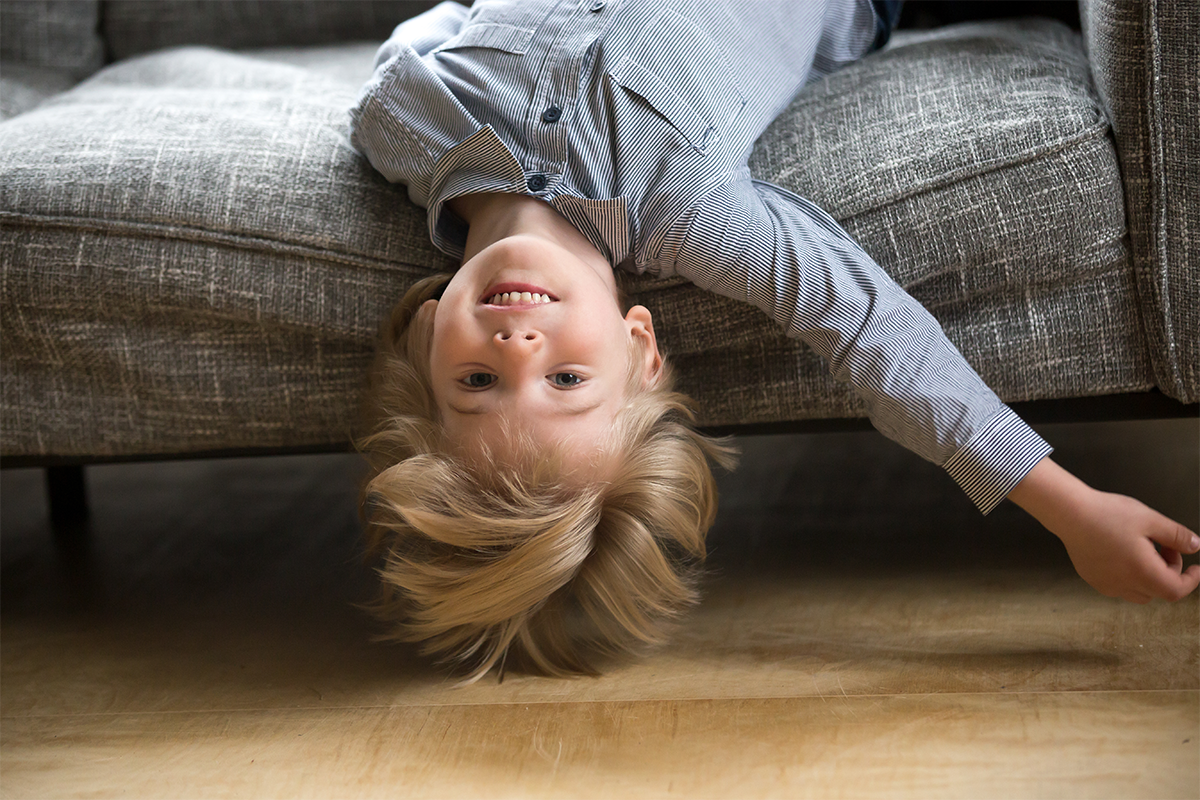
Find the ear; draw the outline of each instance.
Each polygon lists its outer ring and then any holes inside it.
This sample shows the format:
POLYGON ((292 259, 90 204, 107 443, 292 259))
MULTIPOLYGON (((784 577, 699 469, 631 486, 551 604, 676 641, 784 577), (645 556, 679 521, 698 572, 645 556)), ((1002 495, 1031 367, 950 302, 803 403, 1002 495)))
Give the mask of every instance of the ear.
POLYGON ((644 360, 642 366, 643 386, 648 388, 653 386, 661 379, 663 372, 663 359, 658 348, 650 311, 643 306, 637 305, 629 309, 625 317, 626 324, 631 336, 640 342, 644 360))

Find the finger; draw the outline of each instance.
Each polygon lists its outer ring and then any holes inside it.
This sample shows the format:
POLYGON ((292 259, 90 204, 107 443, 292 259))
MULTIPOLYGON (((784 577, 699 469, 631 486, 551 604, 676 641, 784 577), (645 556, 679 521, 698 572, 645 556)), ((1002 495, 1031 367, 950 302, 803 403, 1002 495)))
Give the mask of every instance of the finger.
POLYGON ((1167 547, 1160 547, 1159 552, 1167 566, 1175 573, 1178 574, 1182 572, 1183 564, 1183 560, 1182 556, 1177 550, 1167 547))
POLYGON ((1174 582, 1182 572, 1182 557, 1173 548, 1152 545, 1148 548, 1139 548, 1131 576, 1132 583, 1131 591, 1145 593, 1159 598, 1172 589, 1174 582))
POLYGON ((1200 537, 1184 526, 1165 517, 1160 517, 1163 524, 1155 525, 1149 533, 1149 537, 1159 545, 1184 553, 1193 553, 1200 550, 1200 537))
POLYGON ((1162 580, 1155 594, 1163 599, 1174 602, 1186 597, 1200 585, 1200 565, 1193 565, 1180 574, 1171 573, 1168 577, 1162 580))

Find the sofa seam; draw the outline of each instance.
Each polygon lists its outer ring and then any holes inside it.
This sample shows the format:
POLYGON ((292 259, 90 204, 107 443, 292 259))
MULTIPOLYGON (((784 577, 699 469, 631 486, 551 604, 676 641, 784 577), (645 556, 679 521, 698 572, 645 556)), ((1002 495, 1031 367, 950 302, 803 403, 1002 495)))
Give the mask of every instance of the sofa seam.
MULTIPOLYGON (((1032 149, 1017 157, 996 160, 982 170, 973 166, 960 168, 904 191, 895 193, 881 202, 872 200, 869 205, 864 203, 833 216, 841 223, 875 211, 895 205, 911 198, 931 193, 969 178, 979 177, 1024 164, 1078 147, 1095 140, 1104 138, 1110 126, 1102 110, 1098 114, 1099 120, 1084 130, 1051 146, 1032 149)), ((795 170, 788 170, 772 176, 769 182, 783 186, 785 178, 795 170)), ((801 195, 807 195, 804 191, 789 189, 801 195)))
MULTIPOLYGON (((1075 273, 1068 279, 1061 280, 1037 279, 1015 284, 1008 284, 984 291, 975 292, 959 298, 922 303, 932 314, 935 310, 965 303, 984 301, 1003 296, 1012 289, 1019 289, 1023 295, 1030 290, 1041 292, 1057 287, 1068 287, 1082 285, 1114 275, 1132 275, 1132 257, 1127 247, 1122 256, 1104 261, 1097 268, 1075 273)), ((911 284, 902 287, 906 292, 911 284)), ((1135 303, 1138 308, 1138 315, 1140 319, 1140 306, 1135 303)))
POLYGON ((91 217, 32 214, 0 210, 0 228, 17 228, 24 223, 41 228, 52 228, 163 239, 175 241, 219 245, 251 252, 293 255, 390 272, 399 271, 411 271, 422 276, 428 274, 430 268, 418 263, 392 261, 288 242, 267 237, 222 232, 191 226, 178 226, 91 217))
POLYGON ((839 221, 855 219, 860 216, 893 206, 910 199, 932 193, 968 179, 981 177, 1025 164, 1053 155, 1075 149, 1099 139, 1104 139, 1110 126, 1101 114, 1101 121, 1082 132, 1053 146, 1029 151, 1020 157, 1006 160, 997 160, 982 170, 969 167, 964 167, 904 192, 897 193, 881 203, 867 207, 856 209, 846 215, 838 217, 839 221))
POLYGON ((1167 211, 1164 194, 1166 190, 1162 100, 1161 45, 1159 34, 1159 0, 1150 0, 1145 7, 1143 23, 1149 43, 1144 52, 1146 73, 1146 160, 1150 206, 1148 232, 1150 256, 1153 262, 1147 265, 1155 284, 1161 313, 1165 363, 1175 397, 1185 397, 1188 393, 1182 373, 1172 314, 1170 290, 1170 273, 1166 239, 1167 211))

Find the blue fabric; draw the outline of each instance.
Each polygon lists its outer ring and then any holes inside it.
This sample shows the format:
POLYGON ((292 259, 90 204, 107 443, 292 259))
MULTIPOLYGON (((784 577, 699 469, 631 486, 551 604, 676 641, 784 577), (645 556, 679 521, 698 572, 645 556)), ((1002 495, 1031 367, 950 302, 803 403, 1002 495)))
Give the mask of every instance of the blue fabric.
POLYGON ((898 24, 904 0, 872 0, 872 4, 877 16, 876 29, 876 36, 872 46, 872 50, 878 50, 883 48, 889 40, 892 32, 898 24))

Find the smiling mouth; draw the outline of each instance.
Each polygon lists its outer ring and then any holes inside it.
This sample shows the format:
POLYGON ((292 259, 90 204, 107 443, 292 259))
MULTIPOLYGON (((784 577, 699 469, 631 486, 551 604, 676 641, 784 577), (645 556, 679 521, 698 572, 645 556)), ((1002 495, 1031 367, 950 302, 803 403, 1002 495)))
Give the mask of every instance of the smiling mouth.
POLYGON ((479 302, 483 304, 504 307, 541 305, 557 301, 559 299, 543 288, 529 284, 503 283, 488 288, 479 302))
POLYGON ((527 292, 522 293, 513 292, 505 294, 497 294, 488 299, 487 304, 499 306, 538 305, 551 303, 553 300, 544 294, 531 293, 527 292))

